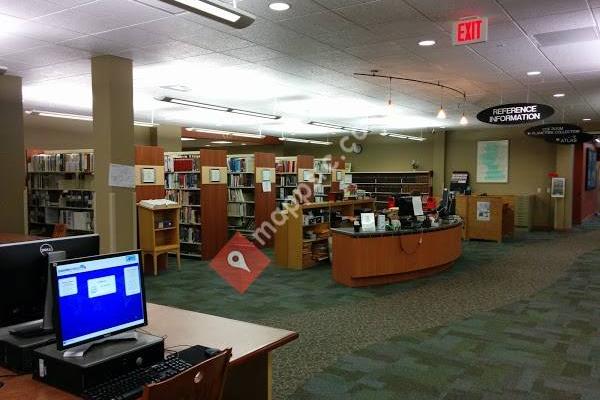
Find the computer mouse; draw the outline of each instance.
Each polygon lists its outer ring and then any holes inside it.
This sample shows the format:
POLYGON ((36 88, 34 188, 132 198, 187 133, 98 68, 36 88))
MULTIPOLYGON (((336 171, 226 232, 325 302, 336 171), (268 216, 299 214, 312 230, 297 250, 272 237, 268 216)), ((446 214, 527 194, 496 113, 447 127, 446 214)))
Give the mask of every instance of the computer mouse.
POLYGON ((208 357, 212 357, 214 356, 220 352, 220 350, 215 348, 207 348, 205 349, 205 353, 208 357))

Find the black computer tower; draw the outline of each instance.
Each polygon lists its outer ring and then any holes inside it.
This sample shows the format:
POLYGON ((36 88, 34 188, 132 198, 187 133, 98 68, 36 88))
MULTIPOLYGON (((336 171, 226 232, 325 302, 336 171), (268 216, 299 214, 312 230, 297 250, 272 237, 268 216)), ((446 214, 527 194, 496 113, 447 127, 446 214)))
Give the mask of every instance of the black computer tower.
POLYGON ((15 329, 26 328, 30 326, 41 326, 42 319, 16 325, 0 328, 0 366, 4 367, 18 373, 32 373, 32 357, 34 349, 36 349, 56 342, 56 335, 52 334, 31 338, 20 338, 9 333, 15 329))

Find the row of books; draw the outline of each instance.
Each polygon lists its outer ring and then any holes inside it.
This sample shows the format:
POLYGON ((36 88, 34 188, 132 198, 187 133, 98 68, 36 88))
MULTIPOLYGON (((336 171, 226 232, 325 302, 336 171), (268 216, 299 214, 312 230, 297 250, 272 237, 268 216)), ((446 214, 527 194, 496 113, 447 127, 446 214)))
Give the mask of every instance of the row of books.
POLYGON ((72 189, 89 190, 91 187, 91 179, 68 179, 64 176, 60 175, 52 175, 34 174, 29 176, 29 187, 33 189, 62 189, 67 190, 72 189))
POLYGON ((315 173, 328 174, 332 173, 331 172, 331 160, 325 160, 314 160, 314 165, 315 173))
POLYGON ((201 210, 197 208, 183 207, 181 208, 180 209, 180 221, 183 225, 183 223, 187 223, 200 224, 201 222, 201 210))
POLYGON ((253 187, 254 185, 254 175, 247 174, 241 175, 230 175, 232 174, 228 175, 228 186, 233 187, 253 187))
POLYGON ((55 191, 35 191, 30 194, 29 204, 36 206, 45 207, 51 206, 58 207, 69 207, 92 208, 94 204, 94 192, 70 191, 61 192, 55 191))
POLYGON ((251 191, 245 191, 241 189, 229 189, 228 192, 228 200, 232 202, 254 202, 254 193, 251 191))
POLYGON ((229 172, 254 172, 255 168, 254 167, 254 158, 252 157, 240 158, 242 157, 232 157, 228 159, 228 166, 229 172))
POLYGON ((296 160, 277 160, 276 163, 275 170, 276 168, 276 173, 293 173, 297 172, 296 169, 296 160))
POLYGON ((230 229, 242 230, 247 231, 251 231, 255 230, 255 220, 253 219, 233 218, 229 218, 229 223, 230 229))
POLYGON ((254 216, 254 204, 250 203, 228 203, 228 217, 249 217, 254 216))
POLYGON ((60 153, 56 154, 41 154, 32 156, 28 166, 28 172, 81 172, 92 173, 94 170, 94 153, 60 153))
POLYGON ((195 171, 200 171, 201 169, 200 159, 199 155, 190 154, 190 155, 181 156, 165 155, 164 158, 164 162, 165 172, 195 171))
POLYGON ((165 176, 165 185, 167 189, 193 188, 199 188, 200 178, 198 174, 171 174, 165 176))
POLYGON ((397 184, 424 183, 430 183, 430 177, 428 173, 390 173, 386 174, 376 173, 371 174, 361 173, 352 173, 352 182, 365 184, 369 183, 373 184, 382 183, 388 184, 392 183, 397 184))
POLYGON ((297 186, 298 182, 298 178, 297 175, 280 175, 279 178, 279 186, 297 186))
POLYGON ((197 244, 199 245, 201 242, 201 230, 199 227, 195 227, 180 227, 180 241, 183 242, 197 244))
POLYGON ((93 212, 89 211, 60 210, 53 208, 37 209, 33 208, 29 210, 29 221, 32 223, 37 223, 49 225, 60 224, 66 224, 68 229, 73 230, 91 232, 94 230, 94 225, 93 212))

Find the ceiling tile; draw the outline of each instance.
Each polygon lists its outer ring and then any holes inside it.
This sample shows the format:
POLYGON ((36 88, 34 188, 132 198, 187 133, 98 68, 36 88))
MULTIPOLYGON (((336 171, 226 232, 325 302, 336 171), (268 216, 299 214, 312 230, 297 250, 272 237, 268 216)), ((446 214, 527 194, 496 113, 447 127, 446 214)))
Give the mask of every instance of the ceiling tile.
POLYGON ((591 13, 587 10, 573 12, 549 15, 538 17, 520 20, 519 23, 530 36, 541 33, 563 31, 579 28, 594 26, 594 22, 591 13))
POLYGON ((177 41, 170 41, 170 42, 127 50, 119 53, 120 56, 132 59, 135 64, 148 64, 161 62, 178 59, 183 59, 209 53, 212 51, 189 44, 177 41))
POLYGON ((126 50, 129 46, 94 36, 88 35, 79 38, 61 42, 61 45, 76 49, 84 50, 89 52, 93 55, 116 55, 121 51, 126 50))
POLYGON ((563 45, 558 46, 546 47, 543 50, 550 60, 564 73, 572 73, 583 72, 600 69, 600 59, 597 54, 600 54, 600 41, 586 42, 563 45))
POLYGON ((529 18, 534 18, 547 15, 558 14, 576 11, 587 10, 587 5, 586 0, 544 0, 544 3, 519 0, 499 0, 499 3, 503 5, 512 16, 518 20, 529 18))
POLYGON ((227 51, 251 46, 253 44, 246 40, 221 32, 205 27, 200 27, 199 32, 191 36, 187 36, 180 39, 181 41, 214 51, 227 51))
POLYGON ((42 41, 14 35, 0 33, 0 55, 32 48, 37 47, 48 45, 48 43, 42 41))
POLYGON ((284 56, 284 54, 280 52, 261 46, 254 45, 252 46, 223 52, 224 54, 232 56, 246 61, 253 62, 275 58, 284 56))
POLYGON ((84 60, 80 60, 64 63, 56 64, 49 66, 28 69, 21 74, 25 83, 30 83, 54 79, 58 79, 67 77, 87 74, 91 73, 91 61, 86 59, 84 60))
POLYGON ((128 48, 139 47, 143 47, 151 45, 169 42, 171 40, 168 36, 164 35, 155 34, 136 27, 127 27, 106 32, 95 35, 100 38, 120 43, 128 48))
POLYGON ((59 5, 54 2, 46 0, 6 1, 0 2, 0 13, 27 19, 38 17, 63 10, 69 6, 59 5))
POLYGON ((351 21, 363 26, 372 26, 389 23, 395 23, 398 30, 404 30, 404 23, 413 19, 426 20, 415 9, 403 1, 393 0, 380 0, 372 2, 348 7, 337 10, 336 12, 351 21))
POLYGON ((85 51, 80 50, 58 45, 50 45, 16 53, 12 53, 3 57, 7 60, 25 63, 35 67, 44 66, 79 59, 90 58, 90 53, 85 51))

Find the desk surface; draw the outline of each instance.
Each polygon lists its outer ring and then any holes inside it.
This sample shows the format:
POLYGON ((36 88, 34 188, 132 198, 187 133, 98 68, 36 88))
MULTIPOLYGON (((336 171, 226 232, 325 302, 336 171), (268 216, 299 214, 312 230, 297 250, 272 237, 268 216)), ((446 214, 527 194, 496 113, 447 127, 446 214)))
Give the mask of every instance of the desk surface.
MULTIPOLYGON (((299 335, 294 332, 220 317, 206 314, 188 311, 155 304, 147 303, 149 324, 144 330, 155 335, 166 336, 165 343, 165 348, 181 345, 192 345, 199 344, 211 347, 221 348, 232 347, 233 351, 231 365, 242 364, 256 356, 267 353, 296 339, 299 335)), ((33 380, 30 374, 18 377, 0 378, 6 385, 0 389, 0 400, 71 400, 77 397, 62 391, 33 380)), ((0 375, 10 374, 10 371, 0 368, 0 375)))
POLYGON ((43 239, 43 237, 33 236, 21 234, 9 233, 0 233, 0 244, 9 243, 22 242, 43 239))
POLYGON ((450 223, 444 223, 437 227, 417 228, 402 229, 395 231, 377 231, 367 232, 363 231, 355 232, 353 227, 341 228, 332 228, 331 230, 332 232, 356 238, 380 236, 395 236, 406 235, 424 232, 424 233, 431 232, 439 231, 456 227, 462 224, 460 222, 454 222, 450 223))

